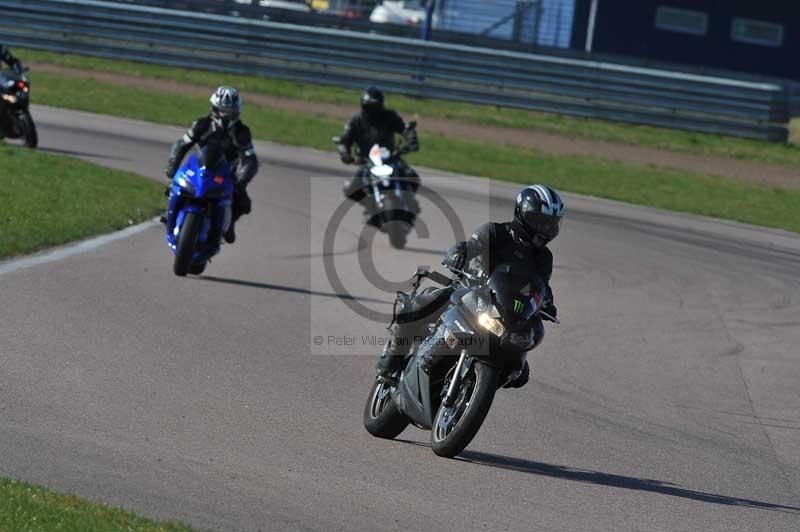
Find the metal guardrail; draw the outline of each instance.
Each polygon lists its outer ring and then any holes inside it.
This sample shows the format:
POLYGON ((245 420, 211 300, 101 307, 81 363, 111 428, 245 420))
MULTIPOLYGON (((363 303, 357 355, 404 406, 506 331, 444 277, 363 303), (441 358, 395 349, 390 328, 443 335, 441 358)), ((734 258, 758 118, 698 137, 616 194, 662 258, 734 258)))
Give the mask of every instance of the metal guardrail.
POLYGON ((788 98, 785 89, 775 85, 606 63, 424 41, 207 14, 88 0, 0 0, 5 15, 0 19, 0 38, 5 44, 233 73, 249 74, 359 88, 374 82, 393 92, 428 98, 437 98, 657 126, 781 142, 788 138, 788 98))

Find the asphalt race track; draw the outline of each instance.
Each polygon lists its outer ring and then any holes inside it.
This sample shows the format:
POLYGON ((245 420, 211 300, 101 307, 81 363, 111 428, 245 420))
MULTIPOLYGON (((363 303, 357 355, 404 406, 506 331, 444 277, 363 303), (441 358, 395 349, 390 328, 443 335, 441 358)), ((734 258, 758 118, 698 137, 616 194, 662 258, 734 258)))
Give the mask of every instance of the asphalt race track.
MULTIPOLYGON (((438 459, 427 446, 428 433, 409 427, 396 442, 371 438, 362 427, 361 416, 378 348, 368 344, 385 336, 384 325, 369 317, 390 311, 393 284, 377 282, 375 271, 393 283, 406 279, 417 264, 437 265, 455 233, 430 194, 421 200, 427 238, 412 237, 407 251, 391 250, 385 235, 363 234, 360 212, 350 211, 338 226, 332 252, 323 258, 323 237, 340 202, 341 179, 350 173, 334 154, 259 143, 262 169, 251 187, 255 211, 239 225, 239 242, 225 248, 202 277, 175 278, 160 224, 90 251, 52 262, 0 274, 0 472, 160 518, 181 520, 203 529, 345 531, 798 531, 800 525, 800 239, 796 235, 567 195, 568 218, 556 243, 554 287, 562 325, 550 325, 544 343, 532 356, 534 376, 525 389, 501 391, 479 435, 457 460, 438 459), (336 270, 342 286, 333 289, 324 263, 336 270), (356 302, 371 310, 355 313, 356 302)), ((160 179, 169 145, 183 130, 40 107, 34 109, 44 150, 73 155, 160 179)), ((507 219, 516 186, 423 172, 468 232, 486 219, 507 219)))

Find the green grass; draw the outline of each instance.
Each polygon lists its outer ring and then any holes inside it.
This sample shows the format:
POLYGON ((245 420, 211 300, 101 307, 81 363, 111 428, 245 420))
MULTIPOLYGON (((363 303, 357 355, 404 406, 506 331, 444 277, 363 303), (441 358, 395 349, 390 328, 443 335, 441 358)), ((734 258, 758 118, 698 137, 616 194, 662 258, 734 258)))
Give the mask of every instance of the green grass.
MULTIPOLYGON (((543 182, 563 190, 667 209, 723 218, 800 232, 800 191, 787 191, 732 180, 577 156, 557 156, 519 148, 483 144, 421 133, 423 150, 409 157, 409 163, 469 174, 523 183, 543 182)), ((142 119, 167 124, 189 124, 194 118, 208 112, 206 99, 78 80, 47 74, 39 74, 38 101, 52 105, 142 119)), ((250 105, 245 117, 256 138, 288 144, 331 150, 330 137, 341 130, 341 121, 328 118, 250 105)))
MULTIPOLYGON (((535 130, 575 137, 624 143, 682 152, 729 157, 789 166, 800 165, 800 146, 793 144, 784 145, 645 126, 636 126, 607 121, 577 118, 481 105, 412 98, 390 95, 389 104, 406 116, 416 115, 451 119, 478 124, 535 130)), ((77 68, 119 73, 213 87, 223 82, 233 84, 244 90, 300 100, 334 103, 355 106, 358 100, 359 91, 336 88, 327 86, 240 75, 229 75, 197 70, 191 70, 125 61, 109 60, 77 55, 64 55, 31 50, 19 50, 19 55, 26 60, 50 63, 77 68)))
POLYGON ((0 173, 3 185, 0 190, 0 257, 4 258, 98 234, 110 232, 153 217, 164 208, 163 188, 156 183, 136 175, 104 168, 69 157, 57 156, 13 146, 0 145, 0 173))
POLYGON ((65 495, 37 486, 0 476, 0 532, 43 532, 60 531, 103 532, 192 532, 190 528, 177 523, 160 523, 139 517, 129 512, 102 504, 94 503, 69 495, 65 495))

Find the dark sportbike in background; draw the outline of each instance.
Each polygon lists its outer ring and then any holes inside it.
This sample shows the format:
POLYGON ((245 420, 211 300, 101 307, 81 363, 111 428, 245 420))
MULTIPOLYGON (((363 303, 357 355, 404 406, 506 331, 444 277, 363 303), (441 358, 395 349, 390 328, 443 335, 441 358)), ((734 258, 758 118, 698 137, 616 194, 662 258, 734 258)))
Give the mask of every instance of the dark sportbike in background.
MULTIPOLYGON (((365 203, 367 223, 388 234, 391 245, 399 250, 405 247, 408 233, 412 230, 416 217, 416 202, 413 191, 408 189, 400 174, 400 170, 404 165, 400 157, 409 151, 405 145, 393 150, 375 143, 371 149, 366 159, 362 158, 357 159, 354 164, 362 166, 361 175, 366 191, 365 203)), ((411 122, 408 127, 413 129, 417 123, 411 122)), ((337 145, 340 139, 334 136, 333 141, 337 145)))
POLYGON ((6 71, 0 72, 0 136, 15 139, 22 139, 27 147, 36 148, 38 144, 38 134, 33 120, 29 110, 30 88, 30 81, 27 75, 27 68, 21 73, 6 71))
POLYGON ((365 429, 376 437, 393 438, 399 435, 409 423, 430 432, 431 449, 439 456, 453 457, 462 451, 476 435, 489 411, 497 389, 521 376, 518 362, 521 355, 535 347, 534 321, 539 318, 558 321, 540 310, 545 292, 543 282, 524 265, 519 263, 507 263, 497 266, 489 278, 480 277, 458 270, 452 270, 456 275, 453 279, 421 268, 417 271, 413 290, 406 300, 412 302, 422 279, 427 278, 446 287, 442 295, 450 298, 444 311, 428 328, 427 335, 409 354, 395 387, 377 378, 371 389, 364 411, 365 429))

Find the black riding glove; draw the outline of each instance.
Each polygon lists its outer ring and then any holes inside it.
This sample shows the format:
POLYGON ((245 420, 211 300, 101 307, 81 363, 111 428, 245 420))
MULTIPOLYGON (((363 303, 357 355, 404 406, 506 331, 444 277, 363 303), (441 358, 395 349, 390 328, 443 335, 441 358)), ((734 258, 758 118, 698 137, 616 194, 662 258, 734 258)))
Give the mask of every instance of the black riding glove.
POLYGON ((463 242, 459 242, 450 248, 443 262, 444 265, 457 270, 463 270, 466 264, 466 244, 463 242))
POLYGON ((337 145, 337 151, 343 164, 350 164, 354 162, 354 159, 351 153, 349 148, 341 144, 337 145))
POLYGON ((546 300, 541 307, 541 311, 547 314, 553 318, 557 318, 557 309, 554 304, 553 300, 546 300))

